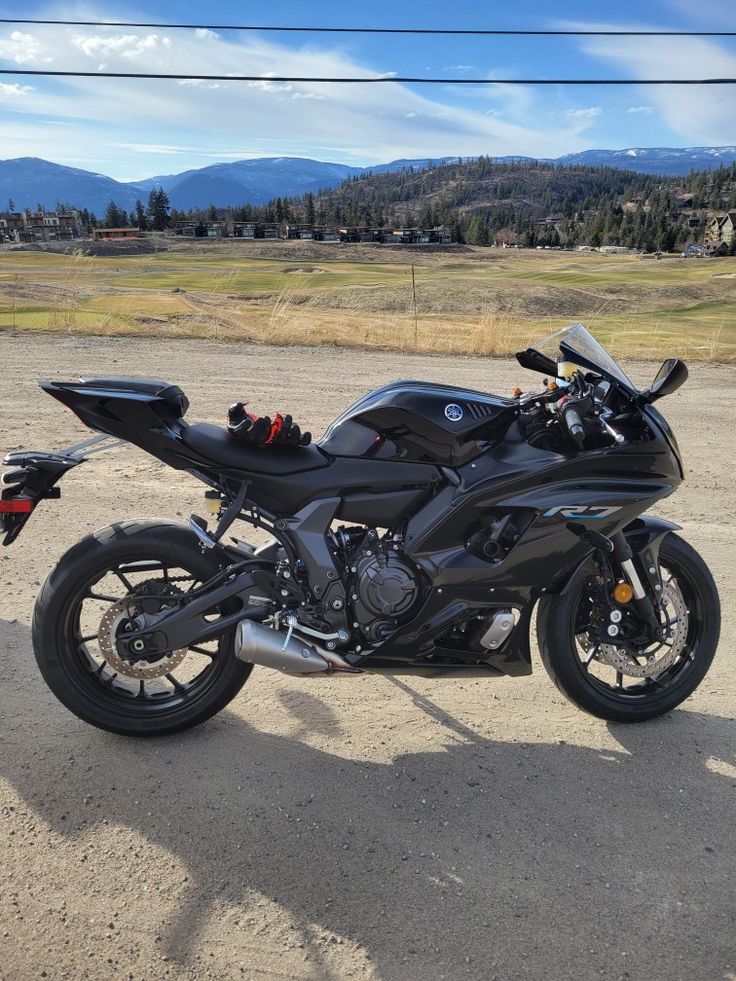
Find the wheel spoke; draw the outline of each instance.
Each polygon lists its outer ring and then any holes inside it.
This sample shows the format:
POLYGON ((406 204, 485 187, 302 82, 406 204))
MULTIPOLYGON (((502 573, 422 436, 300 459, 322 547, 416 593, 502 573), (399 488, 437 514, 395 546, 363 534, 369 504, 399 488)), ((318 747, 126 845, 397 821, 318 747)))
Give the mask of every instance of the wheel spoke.
POLYGON ((209 650, 201 646, 197 645, 193 645, 189 647, 189 650, 199 653, 211 659, 215 658, 215 652, 209 650))
POLYGON ((622 689, 623 687, 623 673, 620 671, 616 671, 616 687, 622 689))
POLYGON ((98 634, 90 634, 92 635, 81 636, 79 639, 79 643, 81 644, 89 642, 98 638, 98 634))
POLYGON ((113 574, 119 579, 128 593, 133 593, 134 588, 130 581, 126 577, 119 569, 120 568, 112 570, 113 574))
POLYGON ((174 687, 177 692, 182 692, 186 690, 185 686, 180 683, 171 673, 167 673, 165 677, 174 687))
POLYGON ((140 698, 144 699, 146 698, 145 689, 145 683, 144 679, 139 679, 139 690, 136 698, 140 698))
POLYGON ((105 602, 113 603, 117 602, 122 598, 98 593, 96 593, 92 588, 85 593, 84 598, 88 598, 105 602))
POLYGON ((599 649, 599 645, 596 645, 587 652, 587 656, 582 660, 582 664, 587 668, 593 660, 599 649))

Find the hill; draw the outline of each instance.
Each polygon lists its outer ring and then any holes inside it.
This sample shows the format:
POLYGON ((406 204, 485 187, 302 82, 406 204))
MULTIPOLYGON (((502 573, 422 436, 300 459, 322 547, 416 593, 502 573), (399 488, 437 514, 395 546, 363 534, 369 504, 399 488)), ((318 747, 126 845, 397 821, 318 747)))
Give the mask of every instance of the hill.
POLYGON ((320 225, 450 227, 454 240, 483 245, 494 238, 527 245, 592 244, 617 244, 633 247, 668 250, 687 238, 701 237, 707 210, 736 208, 736 164, 713 171, 694 172, 685 178, 660 178, 609 167, 567 166, 536 161, 505 163, 482 157, 474 160, 388 174, 369 174, 349 179, 337 188, 325 191, 314 201, 303 199, 280 203, 285 216, 303 220, 312 208, 320 225))
MULTIPOLYGON (((137 198, 145 202, 151 189, 161 186, 167 192, 172 207, 183 210, 207 207, 210 203, 222 208, 244 203, 263 204, 278 196, 289 197, 337 186, 348 177, 367 173, 368 169, 302 158, 284 157, 259 158, 216 164, 175 174, 157 176, 134 182, 120 182, 106 176, 32 157, 0 160, 0 207, 4 208, 9 197, 17 209, 35 209, 39 203, 50 209, 60 202, 101 215, 110 201, 126 211, 133 210, 137 198)), ((375 167, 376 172, 393 172, 412 166, 417 169, 440 161, 423 159, 394 161, 375 167)))
MULTIPOLYGON (((160 186, 168 193, 172 207, 180 210, 199 209, 209 206, 227 207, 245 204, 264 204, 277 197, 292 197, 335 187, 348 178, 397 173, 411 169, 415 171, 456 162, 457 157, 400 159, 366 168, 302 158, 282 157, 257 158, 216 164, 175 174, 160 175, 133 182, 121 182, 106 176, 32 157, 0 160, 0 201, 3 207, 10 196, 17 208, 35 208, 39 203, 51 209, 60 201, 101 215, 110 201, 129 212, 139 197, 145 202, 151 189, 160 186)), ((589 150, 550 160, 539 160, 541 164, 585 165, 655 175, 683 176, 693 170, 711 170, 736 162, 736 146, 682 148, 631 148, 623 150, 589 150)), ((498 164, 537 163, 532 157, 494 157, 498 164)))
POLYGON ((50 209, 61 203, 78 208, 86 208, 102 216, 108 202, 112 200, 120 207, 131 210, 140 194, 135 188, 103 175, 65 166, 34 157, 23 157, 0 161, 0 208, 4 210, 9 199, 12 199, 15 210, 34 209, 40 204, 50 209))

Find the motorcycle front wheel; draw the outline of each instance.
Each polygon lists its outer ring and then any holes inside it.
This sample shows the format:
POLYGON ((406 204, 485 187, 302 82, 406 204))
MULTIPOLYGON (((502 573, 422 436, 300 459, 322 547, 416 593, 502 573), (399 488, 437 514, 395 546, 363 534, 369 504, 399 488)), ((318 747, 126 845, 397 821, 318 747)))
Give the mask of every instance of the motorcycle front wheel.
MULTIPOLYGON (((545 668, 560 691, 578 707, 602 719, 627 723, 645 721, 669 712, 691 695, 706 675, 716 651, 720 630, 720 603, 713 577, 701 557, 687 542, 672 533, 662 541, 659 557, 663 594, 662 622, 666 632, 663 639, 646 647, 600 643, 601 632, 595 621, 601 605, 597 603, 600 581, 587 570, 581 571, 562 594, 546 596, 540 602, 537 620, 538 645, 545 668)), ((631 615, 624 607, 622 618, 631 615)))
POLYGON ((238 694, 253 668, 234 656, 234 629, 211 641, 134 663, 121 659, 114 643, 117 634, 145 603, 147 612, 162 611, 179 597, 217 574, 220 565, 211 554, 204 554, 191 531, 182 525, 160 521, 131 521, 110 526, 91 534, 70 549, 51 572, 38 597, 34 612, 32 635, 35 657, 47 685, 64 706, 85 722, 114 733, 135 736, 167 735, 195 726, 218 712, 238 694))

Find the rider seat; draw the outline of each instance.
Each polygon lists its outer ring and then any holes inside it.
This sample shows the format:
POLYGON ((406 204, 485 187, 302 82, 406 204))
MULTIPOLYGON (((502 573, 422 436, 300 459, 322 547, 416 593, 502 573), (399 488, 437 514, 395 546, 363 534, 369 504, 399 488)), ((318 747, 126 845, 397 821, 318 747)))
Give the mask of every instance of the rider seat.
POLYGON ((314 444, 305 447, 281 443, 269 445, 256 445, 245 442, 232 435, 226 428, 207 423, 196 423, 183 427, 181 435, 183 443, 198 455, 223 468, 279 476, 302 473, 328 466, 331 460, 314 444))

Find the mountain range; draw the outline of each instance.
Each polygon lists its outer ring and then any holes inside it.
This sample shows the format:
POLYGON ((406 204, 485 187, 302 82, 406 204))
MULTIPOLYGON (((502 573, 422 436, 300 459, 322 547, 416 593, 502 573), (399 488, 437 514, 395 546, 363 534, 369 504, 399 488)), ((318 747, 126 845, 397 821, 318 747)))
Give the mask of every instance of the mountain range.
MULTIPOLYGON (((370 172, 385 173, 456 161, 457 157, 405 159, 365 168, 301 158, 283 157, 256 158, 216 164, 171 175, 160 175, 134 182, 120 182, 106 176, 32 157, 0 160, 0 211, 11 198, 15 209, 35 208, 38 203, 52 209, 58 201, 102 215, 109 201, 129 211, 139 198, 145 201, 152 187, 164 187, 173 207, 182 210, 202 208, 212 204, 219 206, 266 203, 276 197, 291 197, 338 186, 348 178, 370 172)), ((621 150, 589 150, 556 158, 539 158, 544 162, 565 165, 607 166, 647 174, 682 176, 693 170, 713 169, 736 162, 736 146, 679 148, 632 148, 621 150)), ((523 156, 504 156, 493 159, 505 162, 537 159, 523 156)))

